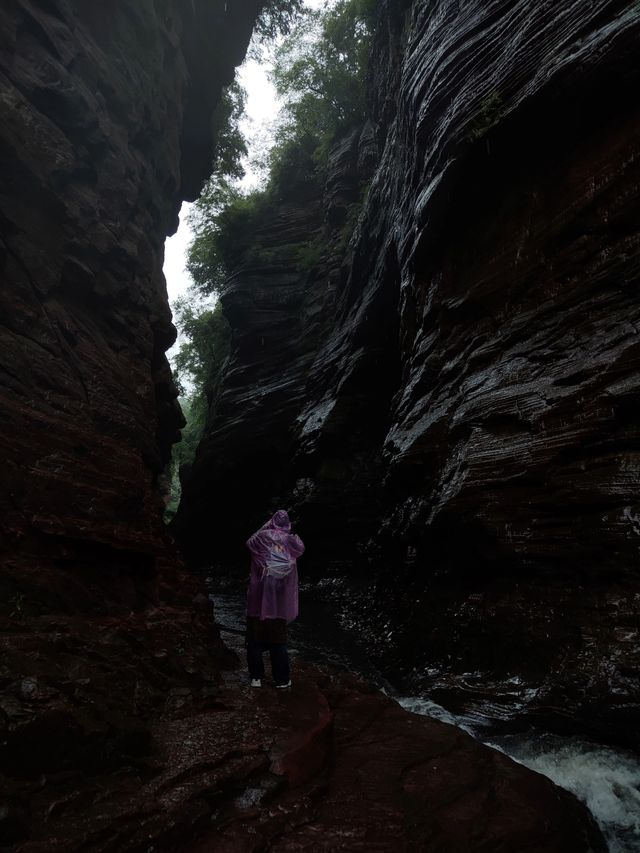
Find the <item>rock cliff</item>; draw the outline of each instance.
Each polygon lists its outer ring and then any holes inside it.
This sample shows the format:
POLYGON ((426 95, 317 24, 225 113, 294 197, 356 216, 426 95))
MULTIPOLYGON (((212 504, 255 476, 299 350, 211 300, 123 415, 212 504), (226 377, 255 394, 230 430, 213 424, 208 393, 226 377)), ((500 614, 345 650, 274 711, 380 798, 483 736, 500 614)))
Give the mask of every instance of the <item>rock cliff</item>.
MULTIPOLYGON (((398 837, 444 850, 481 849, 496 842, 504 850, 602 850, 602 839, 583 807, 551 784, 445 725, 416 720, 380 694, 352 679, 299 666, 299 692, 260 696, 223 671, 237 666, 237 655, 222 646, 206 598, 167 544, 161 521, 160 477, 181 421, 164 353, 174 336, 161 271, 163 238, 175 227, 179 201, 194 196, 211 163, 211 114, 248 42, 259 3, 219 0, 151 0, 87 3, 71 0, 7 0, 0 11, 1 295, 0 368, 1 440, 4 455, 0 592, 0 847, 21 853, 219 849, 317 849, 317 832, 328 834, 333 849, 352 849, 355 843, 395 851, 398 837), (383 739, 388 746, 376 754, 370 747, 383 739)), ((262 443, 284 491, 290 477, 276 465, 287 445, 272 443, 308 400, 321 400, 290 389, 314 377, 334 319, 363 298, 342 264, 345 228, 370 176, 384 121, 378 119, 335 150, 336 178, 329 188, 331 222, 324 226, 325 207, 306 196, 304 213, 285 197, 275 225, 291 232, 281 257, 291 256, 321 288, 299 294, 299 275, 282 280, 242 345, 244 364, 263 359, 262 389, 287 403, 256 436, 262 443), (311 228, 330 232, 325 253, 307 245, 311 228), (293 339, 289 333, 291 310, 302 314, 293 339), (271 338, 274 317, 281 323, 279 338, 271 338)), ((361 398, 373 424, 361 433, 363 452, 376 459, 381 404, 361 398)), ((384 298, 375 300, 379 329, 389 320, 397 340, 401 329, 384 298)), ((242 391, 242 360, 236 362, 238 389, 227 397, 241 429, 247 416, 233 398, 242 391)), ((387 351, 371 334, 362 338, 364 364, 387 351)), ((308 445, 300 450, 300 471, 308 470, 317 433, 307 429, 308 445)), ((340 490, 340 466, 329 465, 318 481, 340 490)), ((383 369, 376 372, 387 401, 396 372, 383 369)), ((338 343, 321 381, 329 383, 342 344, 338 343)), ((248 493, 239 487, 229 494, 229 507, 248 493)), ((316 488, 310 478, 300 486, 310 500, 316 488)), ((360 522, 364 536, 374 517, 372 509, 360 522)), ((368 258, 361 249, 358 267, 363 275, 368 258)), ((240 276, 234 304, 242 311, 240 276)), ((369 473, 360 488, 378 485, 369 473)), ((255 279, 245 285, 250 305, 255 279)))
POLYGON ((639 400, 638 205, 640 114, 630 93, 638 87, 637 45, 640 17, 636 2, 590 2, 387 2, 381 3, 369 77, 370 125, 337 145, 330 160, 328 185, 315 204, 305 199, 273 211, 273 230, 255 235, 259 250, 279 250, 290 228, 312 241, 320 228, 321 253, 311 264, 258 265, 248 257, 230 281, 222 301, 233 330, 232 354, 212 421, 188 483, 176 529, 194 562, 212 562, 221 555, 210 548, 210 518, 239 543, 276 502, 292 507, 321 570, 367 578, 366 613, 360 613, 380 661, 468 708, 491 698, 497 717, 524 713, 562 726, 568 718, 602 735, 637 744, 638 678, 639 462, 635 414, 639 400), (347 211, 361 200, 355 226, 347 211))
POLYGON ((180 200, 195 196, 211 168, 213 151, 212 116, 223 89, 244 56, 260 4, 202 0, 151 0, 87 3, 70 0, 6 0, 0 10, 0 440, 3 464, 0 497, 0 846, 25 843, 39 833, 40 842, 30 849, 75 849, 53 840, 52 814, 73 814, 81 826, 83 809, 122 779, 151 748, 153 720, 184 703, 184 693, 207 706, 229 658, 213 628, 209 607, 169 546, 162 522, 161 475, 183 420, 165 353, 175 338, 162 270, 164 239, 176 226, 180 200), (43 826, 36 830, 38 803, 44 808, 43 826))
POLYGON ((165 353, 175 338, 162 270, 164 239, 176 226, 180 201, 197 194, 211 167, 213 146, 211 116, 222 91, 245 52, 259 5, 178 0, 83 4, 62 0, 8 0, 0 12, 0 85, 2 184, 0 188, 0 347, 1 443, 4 466, 0 499, 3 608, 15 609, 12 601, 34 609, 43 596, 48 609, 104 604, 109 598, 127 608, 152 595, 157 557, 165 553, 159 481, 183 422, 165 353))

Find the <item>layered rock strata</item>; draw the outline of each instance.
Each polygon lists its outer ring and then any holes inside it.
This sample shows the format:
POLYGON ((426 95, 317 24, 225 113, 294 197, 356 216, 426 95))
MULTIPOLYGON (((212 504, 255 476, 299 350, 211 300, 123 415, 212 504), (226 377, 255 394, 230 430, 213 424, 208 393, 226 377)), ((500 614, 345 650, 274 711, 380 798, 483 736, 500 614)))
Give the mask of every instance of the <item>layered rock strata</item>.
POLYGON ((0 8, 0 446, 3 462, 0 496, 0 847, 27 844, 36 833, 40 841, 29 849, 53 849, 46 839, 55 819, 123 782, 124 794, 137 784, 127 773, 150 751, 154 721, 188 694, 205 708, 228 658, 212 626, 209 609, 195 606, 196 590, 166 538, 162 520, 161 475, 183 422, 165 353, 175 338, 162 270, 164 239, 176 226, 180 200, 195 196, 211 168, 213 152, 212 114, 247 47, 260 3, 205 0, 125 0, 113 4, 62 0, 6 0, 0 8))
POLYGON ((420 680, 424 671, 437 672, 445 694, 474 683, 506 706, 562 720, 578 718, 600 734, 635 743, 638 706, 638 561, 640 461, 635 416, 639 399, 638 207, 640 116, 630 93, 639 85, 635 51, 640 31, 638 4, 606 1, 548 3, 423 1, 381 3, 368 83, 375 169, 349 248, 318 262, 311 276, 286 269, 286 292, 273 288, 274 270, 238 271, 223 299, 237 342, 206 443, 214 447, 231 422, 246 436, 261 435, 254 452, 265 451, 274 470, 244 467, 246 445, 222 460, 201 454, 188 487, 180 525, 194 561, 214 560, 202 519, 214 515, 221 528, 240 540, 275 501, 292 506, 322 570, 364 571, 369 581, 368 627, 381 660, 420 680))
MULTIPOLYGON (((230 359, 190 476, 184 481, 182 502, 173 530, 180 539, 182 550, 193 562, 208 563, 214 553, 216 559, 243 559, 246 533, 264 522, 265 507, 275 504, 291 485, 293 457, 296 449, 293 431, 298 415, 308 402, 307 378, 334 319, 344 281, 343 253, 371 168, 372 133, 370 127, 352 132, 333 150, 327 187, 305 179, 289 181, 275 206, 257 219, 249 245, 220 299, 233 332, 230 359), (227 534, 213 541, 208 534, 214 514, 227 534)), ((336 541, 327 542, 328 554, 336 541)))
POLYGON ((0 500, 3 608, 15 609, 11 601, 35 607, 44 599, 47 609, 78 606, 83 591, 99 607, 110 598, 128 608, 149 595, 157 557, 165 552, 159 481, 183 422, 165 353, 175 338, 162 270, 164 239, 176 226, 180 200, 194 196, 211 169, 213 146, 211 118, 222 89, 243 57, 260 3, 190 2, 179 0, 79 4, 64 0, 7 0, 0 12, 0 154, 3 172, 0 190, 0 366, 2 481, 0 500))

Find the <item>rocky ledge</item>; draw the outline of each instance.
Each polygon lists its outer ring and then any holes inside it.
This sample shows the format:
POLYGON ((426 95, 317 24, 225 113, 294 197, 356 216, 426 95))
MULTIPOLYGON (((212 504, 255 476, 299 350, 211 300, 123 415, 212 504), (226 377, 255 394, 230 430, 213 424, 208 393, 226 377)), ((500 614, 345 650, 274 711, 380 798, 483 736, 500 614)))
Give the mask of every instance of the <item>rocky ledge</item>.
POLYGON ((236 656, 211 635, 209 648, 202 642, 204 622, 211 618, 205 597, 196 598, 191 619, 167 607, 117 623, 102 619, 91 626, 55 621, 38 625, 47 644, 23 649, 20 678, 11 673, 12 657, 3 661, 2 680, 15 678, 4 698, 0 758, 7 773, 0 786, 2 850, 29 853, 175 851, 245 853, 267 849, 283 851, 494 851, 511 853, 584 853, 606 849, 588 811, 568 793, 454 727, 410 713, 360 679, 295 661, 292 690, 250 689, 236 656))

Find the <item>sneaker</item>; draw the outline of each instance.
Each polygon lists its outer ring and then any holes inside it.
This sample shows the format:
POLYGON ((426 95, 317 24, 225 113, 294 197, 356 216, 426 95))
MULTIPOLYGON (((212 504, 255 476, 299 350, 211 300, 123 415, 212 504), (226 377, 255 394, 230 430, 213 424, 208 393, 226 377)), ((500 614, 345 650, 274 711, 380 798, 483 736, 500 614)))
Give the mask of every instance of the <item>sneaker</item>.
POLYGON ((250 684, 251 688, 261 688, 262 684, 261 683, 261 679, 251 679, 250 684))
POLYGON ((277 684, 275 685, 276 689, 285 689, 291 687, 292 683, 290 679, 287 683, 281 684, 277 684))

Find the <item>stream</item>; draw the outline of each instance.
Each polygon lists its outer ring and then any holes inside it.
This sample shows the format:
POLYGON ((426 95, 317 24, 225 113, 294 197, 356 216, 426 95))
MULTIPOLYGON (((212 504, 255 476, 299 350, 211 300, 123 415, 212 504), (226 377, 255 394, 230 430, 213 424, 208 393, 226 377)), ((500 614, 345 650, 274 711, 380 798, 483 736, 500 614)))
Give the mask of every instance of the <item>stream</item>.
MULTIPOLYGON (((572 736, 562 736, 531 727, 522 732, 505 734, 495 728, 488 712, 486 718, 474 713, 473 718, 456 715, 430 699, 428 695, 402 696, 374 667, 348 627, 348 620, 341 619, 332 604, 314 595, 311 590, 300 590, 301 617, 289 627, 289 647, 294 669, 296 655, 312 662, 328 664, 357 673, 373 683, 410 712, 432 717, 463 729, 484 743, 507 754, 514 760, 548 777, 556 784, 570 791, 590 808, 606 839, 610 853, 638 853, 640 849, 640 759, 633 753, 572 736)), ((214 602, 215 616, 224 640, 226 631, 243 631, 245 622, 245 601, 236 584, 226 587, 209 578, 210 599, 214 602)))

